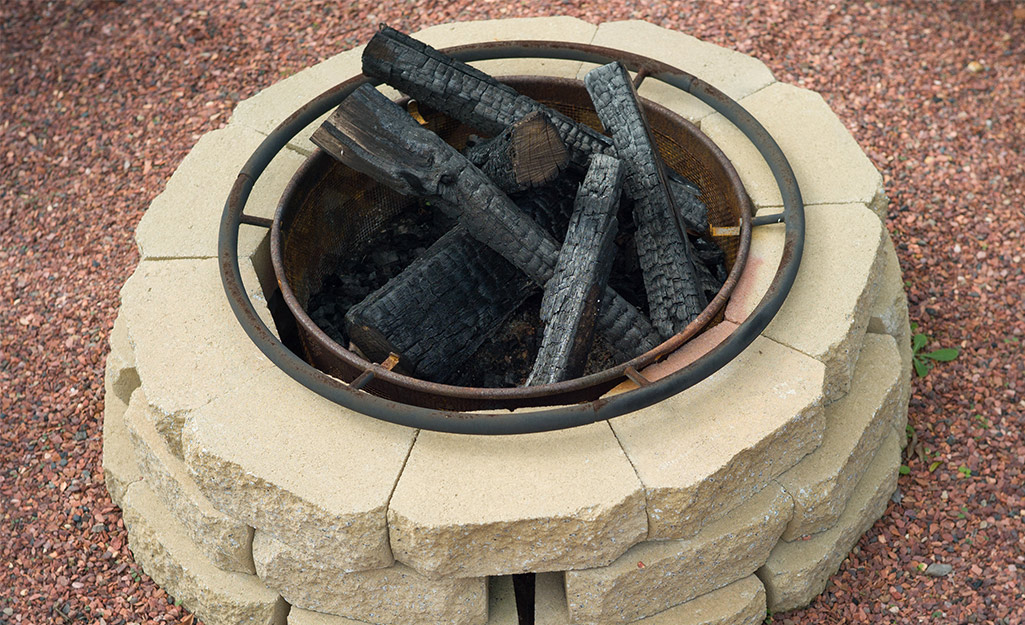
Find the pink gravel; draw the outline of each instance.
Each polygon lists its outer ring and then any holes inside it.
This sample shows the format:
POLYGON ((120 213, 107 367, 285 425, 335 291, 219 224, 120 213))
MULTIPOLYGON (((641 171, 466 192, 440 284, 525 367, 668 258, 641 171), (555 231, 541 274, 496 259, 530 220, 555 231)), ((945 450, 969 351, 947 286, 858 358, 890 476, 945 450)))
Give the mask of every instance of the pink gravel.
POLYGON ((142 213, 201 134, 224 125, 236 103, 289 74, 364 41, 380 21, 408 31, 447 21, 568 13, 592 22, 641 18, 758 57, 782 80, 821 92, 883 174, 891 202, 889 223, 907 279, 912 319, 933 338, 932 347, 960 346, 962 355, 915 382, 909 420, 917 435, 900 482, 901 503, 893 503, 843 564, 825 592, 805 610, 772 617, 781 623, 952 623, 1021 624, 1025 618, 1025 377, 1025 285, 1021 236, 1025 229, 1025 5, 1013 2, 910 1, 844 3, 806 0, 678 2, 403 1, 345 2, 314 0, 282 6, 236 1, 218 3, 7 0, 0 4, 0 267, 0 460, 0 623, 190 623, 193 618, 154 585, 132 560, 119 512, 106 494, 100 465, 103 365, 120 287, 138 262, 132 235, 142 213), (934 562, 953 565, 953 573, 937 579, 919 571, 934 562))

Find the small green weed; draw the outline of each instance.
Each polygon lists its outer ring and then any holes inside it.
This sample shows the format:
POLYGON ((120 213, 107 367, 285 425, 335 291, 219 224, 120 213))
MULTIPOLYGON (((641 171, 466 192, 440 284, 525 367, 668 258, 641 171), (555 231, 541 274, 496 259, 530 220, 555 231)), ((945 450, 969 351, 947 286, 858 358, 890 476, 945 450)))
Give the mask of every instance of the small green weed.
POLYGON ((922 351, 929 342, 931 337, 918 331, 918 323, 911 323, 912 335, 913 365, 918 377, 924 377, 930 372, 937 362, 949 362, 957 358, 960 352, 959 348, 942 348, 929 352, 922 351))

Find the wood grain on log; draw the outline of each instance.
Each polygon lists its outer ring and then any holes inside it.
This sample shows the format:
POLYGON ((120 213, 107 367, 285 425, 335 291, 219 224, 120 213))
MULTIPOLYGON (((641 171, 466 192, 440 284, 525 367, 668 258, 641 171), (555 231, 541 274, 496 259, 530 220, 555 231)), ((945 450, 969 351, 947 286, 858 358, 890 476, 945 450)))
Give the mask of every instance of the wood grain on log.
MULTIPOLYGON (((499 253, 539 285, 544 285, 551 278, 557 262, 559 246, 552 237, 526 215, 479 170, 439 137, 423 128, 396 104, 370 86, 365 84, 347 98, 313 136, 313 142, 341 161, 404 194, 424 197, 464 225, 469 233, 499 253)), ((647 319, 635 308, 611 290, 606 290, 598 324, 612 348, 621 356, 632 357, 654 347, 658 342, 658 336, 647 319)))
POLYGON ((466 124, 488 136, 495 136, 531 112, 542 112, 553 124, 570 153, 570 158, 581 170, 586 169, 591 153, 610 153, 614 150, 611 140, 597 131, 539 103, 467 64, 455 60, 427 45, 385 25, 373 37, 364 50, 362 58, 363 71, 366 76, 380 79, 413 98, 466 124))
POLYGON ((520 271, 495 252, 475 239, 461 226, 456 226, 437 241, 420 257, 402 272, 348 311, 345 317, 347 335, 371 361, 379 362, 391 353, 400 354, 402 371, 423 379, 444 382, 522 302, 537 287, 520 271))
POLYGON ((669 188, 662 160, 658 153, 628 72, 620 62, 614 62, 588 72, 584 81, 602 123, 611 134, 619 157, 623 160, 626 170, 624 190, 634 202, 634 219, 637 226, 635 242, 643 273, 651 320, 662 338, 668 338, 684 329, 707 305, 707 300, 700 286, 689 242, 672 193, 669 188))
MULTIPOLYGON (((461 366, 491 336, 495 334, 511 315, 538 287, 518 269, 457 225, 397 276, 347 311, 345 317, 346 333, 370 360, 379 361, 392 353, 401 355, 400 371, 431 381, 449 383, 461 366)), ((523 187, 514 176, 491 176, 497 187, 510 194, 510 199, 549 233, 559 239, 563 237, 572 212, 577 176, 567 173, 551 184, 514 193, 523 187)), ((491 158, 509 164, 509 151, 492 149, 477 156, 487 168, 491 158)), ((566 151, 548 147, 548 157, 533 162, 566 165, 566 151)))
POLYGON ((532 370, 527 380, 526 385, 543 385, 578 377, 582 374, 592 344, 594 327, 600 304, 600 297, 605 291, 614 253, 614 240, 617 229, 616 215, 619 203, 623 172, 622 162, 613 157, 595 154, 587 174, 576 196, 575 207, 553 276, 545 286, 540 315, 545 325, 541 344, 532 370))
POLYGON ((504 192, 511 193, 523 191, 553 182, 568 166, 568 152, 553 124, 540 111, 535 111, 508 127, 495 137, 466 148, 464 153, 468 160, 480 169, 504 192))

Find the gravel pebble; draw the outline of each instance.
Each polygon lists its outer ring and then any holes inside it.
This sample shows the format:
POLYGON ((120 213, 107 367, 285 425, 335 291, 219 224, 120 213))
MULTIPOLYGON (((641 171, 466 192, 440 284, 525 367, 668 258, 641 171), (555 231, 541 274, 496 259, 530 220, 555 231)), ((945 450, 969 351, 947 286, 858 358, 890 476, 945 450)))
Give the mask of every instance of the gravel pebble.
POLYGON ((892 623, 1021 623, 1025 597, 1025 490, 1025 356, 1025 278, 1022 271, 1025 191, 1025 8, 1020 1, 832 2, 813 0, 723 0, 699 4, 614 0, 560 3, 514 0, 395 0, 299 3, 77 0, 73 2, 5 1, 0 4, 0 268, 0 550, 0 585, 6 621, 17 623, 80 622, 116 624, 192 622, 131 560, 119 511, 106 494, 100 467, 103 364, 120 288, 139 260, 132 236, 142 213, 201 134, 224 125, 236 103, 292 73, 366 40, 380 21, 410 31, 446 21, 568 13, 592 22, 641 18, 758 57, 783 81, 820 92, 883 174, 890 201, 890 227, 908 286, 911 319, 933 339, 925 349, 959 346, 962 355, 915 380, 909 420, 918 437, 904 461, 911 473, 899 479, 903 496, 863 538, 824 591, 807 609, 774 616, 775 624, 892 623), (935 578, 920 574, 920 565, 941 559, 960 575, 935 578), (90 532, 100 522, 108 531, 90 532))
POLYGON ((949 574, 953 571, 953 567, 948 564, 932 563, 925 570, 926 575, 933 577, 943 577, 949 574))

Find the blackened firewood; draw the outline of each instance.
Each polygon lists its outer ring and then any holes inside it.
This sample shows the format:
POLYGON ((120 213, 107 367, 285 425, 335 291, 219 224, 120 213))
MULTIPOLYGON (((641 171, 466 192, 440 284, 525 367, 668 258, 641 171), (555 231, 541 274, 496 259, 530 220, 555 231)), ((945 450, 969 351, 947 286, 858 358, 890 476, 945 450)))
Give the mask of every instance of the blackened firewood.
POLYGON ((368 358, 378 362, 393 352, 401 356, 400 366, 407 372, 420 378, 444 382, 516 308, 537 287, 520 271, 495 252, 475 239, 461 226, 456 226, 437 241, 420 257, 397 276, 349 310, 345 317, 347 334, 368 358))
POLYGON ((621 63, 615 62, 593 70, 587 74, 584 81, 603 125, 611 132, 618 156, 622 159, 626 168, 625 191, 634 202, 634 219, 637 226, 635 241, 643 272, 646 293, 652 322, 662 337, 667 338, 683 330, 708 304, 699 283, 688 240, 667 181, 665 172, 627 70, 621 63))
MULTIPOLYGON (((539 285, 545 285, 553 274, 558 256, 558 244, 464 157, 437 136, 419 125, 401 108, 369 85, 364 85, 347 98, 313 136, 314 142, 341 161, 402 193, 426 198, 450 216, 459 220, 473 236, 499 253, 539 285)), ((657 334, 643 315, 614 292, 606 290, 598 324, 619 356, 633 356, 656 346, 657 334)))
MULTIPOLYGON (((467 64, 455 60, 427 45, 389 27, 382 27, 369 42, 363 54, 363 71, 367 76, 380 79, 410 96, 488 135, 497 135, 531 112, 541 112, 550 120, 569 152, 570 160, 582 171, 586 169, 591 155, 599 153, 616 155, 616 149, 609 137, 521 94, 485 73, 467 64)), ((695 191, 697 187, 670 169, 668 176, 675 195, 683 201, 677 206, 688 228, 700 234, 707 230, 707 211, 695 191)))
POLYGON ((713 242, 701 237, 692 237, 691 241, 695 252, 695 265, 698 271, 700 283, 706 295, 710 301, 721 288, 727 278, 726 257, 722 249, 713 242))
MULTIPOLYGON (((345 315, 346 333, 369 359, 379 361, 393 353, 401 355, 400 369, 411 375, 436 382, 449 382, 462 364, 491 336, 498 330, 529 295, 537 291, 537 285, 498 254, 468 234, 464 227, 457 225, 397 276, 348 310, 345 315)), ((573 206, 573 194, 579 177, 567 172, 553 183, 511 195, 515 204, 558 240, 565 232, 573 206)), ((514 177, 497 179, 511 189, 496 183, 503 191, 510 192, 520 188, 514 177)), ((506 155, 492 151, 490 157, 503 159, 506 155)))
POLYGON ((690 182, 677 175, 670 169, 666 168, 669 187, 673 197, 676 209, 687 230, 699 234, 707 233, 709 225, 708 221, 707 208, 700 198, 700 190, 690 182))
POLYGON ((535 101, 467 64, 455 60, 427 45, 389 27, 382 27, 366 46, 362 58, 364 75, 380 79, 411 97, 468 125, 486 135, 495 136, 531 112, 542 112, 553 124, 570 153, 570 160, 582 169, 586 169, 591 153, 612 153, 614 149, 611 140, 595 130, 535 101))
POLYGON ((535 111, 510 126, 497 136, 467 148, 464 153, 468 160, 480 169, 504 192, 511 193, 523 191, 553 182, 568 166, 568 153, 553 124, 540 111, 535 111))
POLYGON ((565 240, 559 254, 555 273, 545 286, 540 315, 545 325, 541 344, 531 373, 526 381, 527 385, 549 384, 581 376, 590 350, 601 296, 605 291, 614 254, 614 240, 617 229, 616 215, 619 201, 623 174, 623 164, 614 157, 595 155, 584 181, 577 194, 574 210, 565 240))

